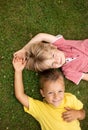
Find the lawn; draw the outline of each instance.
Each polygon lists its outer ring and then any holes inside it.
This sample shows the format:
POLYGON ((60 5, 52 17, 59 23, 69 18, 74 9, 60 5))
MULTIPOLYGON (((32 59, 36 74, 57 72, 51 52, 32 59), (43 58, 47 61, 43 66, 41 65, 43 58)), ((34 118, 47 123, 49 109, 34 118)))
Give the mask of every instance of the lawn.
MULTIPOLYGON (((23 47, 32 37, 38 33, 43 32, 49 33, 54 35, 61 34, 67 39, 84 39, 88 38, 88 1, 86 0, 12 0, 0 0, 0 130, 40 130, 40 127, 37 121, 33 118, 24 112, 23 109, 22 105, 19 103, 15 97, 14 92, 13 82, 14 78, 14 72, 12 64, 12 61, 13 53, 23 47)), ((66 89, 66 91, 70 92, 74 94, 84 103, 84 107, 86 111, 86 116, 85 120, 81 121, 81 124, 82 130, 87 130, 88 128, 88 83, 85 81, 81 81, 79 85, 78 86, 72 83, 72 82, 65 79, 66 89)), ((38 82, 38 77, 37 73, 31 71, 25 70, 24 69, 23 78, 24 78, 25 92, 29 95, 35 98, 40 99, 41 99, 41 97, 39 93, 38 82)))

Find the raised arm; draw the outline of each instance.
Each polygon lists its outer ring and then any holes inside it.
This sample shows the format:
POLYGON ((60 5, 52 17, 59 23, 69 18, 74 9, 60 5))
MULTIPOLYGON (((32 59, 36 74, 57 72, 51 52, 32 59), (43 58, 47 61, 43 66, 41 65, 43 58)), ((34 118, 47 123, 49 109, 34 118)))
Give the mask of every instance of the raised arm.
POLYGON ((29 48, 31 44, 35 44, 36 42, 36 44, 43 41, 50 43, 56 40, 58 38, 56 36, 45 33, 40 33, 38 34, 31 39, 23 48, 18 51, 14 53, 14 57, 18 57, 23 59, 24 61, 25 57, 25 53, 28 49, 29 51, 29 48))
POLYGON ((56 41, 57 37, 53 35, 45 33, 40 33, 38 34, 31 39, 23 48, 26 50, 28 50, 28 48, 29 48, 31 44, 36 43, 36 44, 43 41, 50 43, 52 43, 55 39, 56 41))
POLYGON ((29 108, 28 97, 24 92, 24 89, 22 77, 22 70, 24 69, 26 62, 26 60, 23 64, 22 61, 22 59, 16 59, 18 58, 15 59, 14 57, 13 61, 13 65, 15 70, 14 79, 14 83, 15 95, 17 99, 18 99, 21 104, 28 108, 29 108))

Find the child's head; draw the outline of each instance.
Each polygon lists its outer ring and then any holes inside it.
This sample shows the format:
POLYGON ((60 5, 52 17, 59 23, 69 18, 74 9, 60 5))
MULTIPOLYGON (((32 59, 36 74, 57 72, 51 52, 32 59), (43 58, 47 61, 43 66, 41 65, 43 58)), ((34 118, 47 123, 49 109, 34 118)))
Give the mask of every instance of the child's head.
POLYGON ((41 71, 52 68, 58 68, 62 66, 65 62, 65 57, 63 53, 64 52, 59 51, 56 46, 52 45, 53 44, 43 43, 34 43, 36 44, 32 44, 29 49, 29 51, 27 53, 27 63, 26 68, 30 69, 31 70, 37 71, 41 71))
POLYGON ((62 101, 64 97, 64 89, 65 91, 64 79, 61 73, 62 72, 59 72, 55 69, 49 69, 51 70, 46 70, 40 73, 40 92, 42 96, 42 98, 43 96, 46 102, 55 106, 58 106, 62 101))

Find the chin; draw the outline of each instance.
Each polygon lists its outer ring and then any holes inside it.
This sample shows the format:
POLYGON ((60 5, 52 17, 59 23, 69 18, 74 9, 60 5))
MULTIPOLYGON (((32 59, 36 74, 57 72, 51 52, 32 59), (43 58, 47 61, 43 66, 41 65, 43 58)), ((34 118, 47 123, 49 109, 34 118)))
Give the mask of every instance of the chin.
POLYGON ((52 103, 53 106, 58 107, 60 103, 52 103))
POLYGON ((54 104, 55 107, 58 107, 59 106, 59 102, 58 104, 54 104))

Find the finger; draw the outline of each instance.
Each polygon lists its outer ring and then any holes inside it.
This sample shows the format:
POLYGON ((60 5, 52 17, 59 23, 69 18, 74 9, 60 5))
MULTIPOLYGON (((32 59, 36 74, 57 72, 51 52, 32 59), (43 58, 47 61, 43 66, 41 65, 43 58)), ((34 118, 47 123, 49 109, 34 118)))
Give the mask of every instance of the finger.
POLYGON ((15 61, 16 59, 16 57, 13 57, 12 61, 15 61))
POLYGON ((66 111, 67 110, 68 111, 72 109, 69 107, 64 107, 66 111))
POLYGON ((64 114, 63 113, 62 118, 65 120, 69 120, 67 119, 72 118, 71 114, 66 114, 68 113, 64 114))
POLYGON ((25 64, 26 60, 22 59, 20 60, 22 60, 22 64, 25 64))
POLYGON ((68 112, 68 114, 66 113, 65 112, 62 116, 62 117, 67 118, 71 116, 68 112))
POLYGON ((72 120, 72 116, 69 114, 65 115, 62 115, 63 120, 67 121, 71 121, 72 120))
POLYGON ((17 54, 15 53, 13 55, 15 58, 17 54))
POLYGON ((69 122, 73 121, 74 120, 70 117, 68 118, 63 118, 64 121, 69 122))
POLYGON ((16 61, 16 59, 14 57, 12 61, 13 67, 16 61))
POLYGON ((63 116, 68 115, 72 114, 71 113, 71 111, 67 111, 62 113, 63 116))
POLYGON ((71 116, 71 114, 69 113, 63 113, 62 116, 63 118, 67 118, 71 116))

